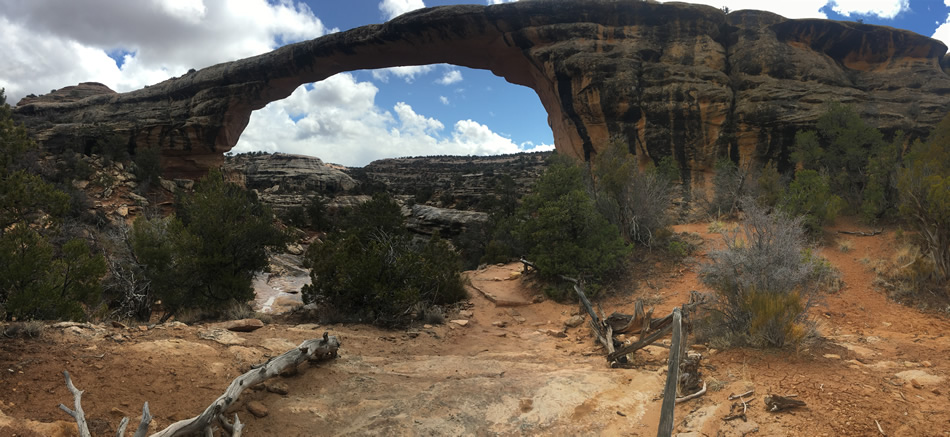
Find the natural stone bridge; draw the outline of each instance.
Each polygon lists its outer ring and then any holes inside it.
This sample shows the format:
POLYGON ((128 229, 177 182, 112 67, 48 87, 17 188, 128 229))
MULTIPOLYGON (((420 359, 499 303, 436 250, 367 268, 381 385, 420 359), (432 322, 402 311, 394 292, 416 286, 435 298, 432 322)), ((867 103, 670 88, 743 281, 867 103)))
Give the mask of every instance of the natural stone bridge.
POLYGON ((428 8, 412 12, 384 24, 366 26, 291 45, 254 57, 213 66, 133 92, 115 93, 99 84, 83 84, 21 101, 14 112, 46 146, 53 150, 85 142, 107 129, 128 137, 130 148, 161 147, 170 173, 195 174, 218 162, 236 144, 253 111, 289 95, 299 86, 350 70, 443 63, 488 70, 510 82, 534 89, 547 110, 557 149, 567 155, 588 159, 613 139, 625 141, 642 160, 673 155, 687 178, 696 178, 720 156, 761 161, 775 158, 784 169, 796 130, 812 125, 828 101, 854 103, 868 120, 889 132, 899 129, 921 136, 948 111, 950 79, 943 69, 946 46, 935 40, 895 28, 822 20, 792 20, 760 10, 725 13, 713 7, 628 0, 532 0, 489 6, 467 5, 428 8))

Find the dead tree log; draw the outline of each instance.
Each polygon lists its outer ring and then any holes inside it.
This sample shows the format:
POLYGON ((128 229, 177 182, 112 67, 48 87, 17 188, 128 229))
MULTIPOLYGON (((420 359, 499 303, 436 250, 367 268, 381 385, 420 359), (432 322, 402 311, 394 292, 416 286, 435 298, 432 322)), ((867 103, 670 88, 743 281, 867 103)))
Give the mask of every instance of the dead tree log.
MULTIPOLYGON (((151 435, 151 437, 168 437, 198 434, 213 435, 213 425, 217 422, 233 437, 240 437, 244 426, 236 415, 233 425, 223 417, 223 412, 229 408, 246 388, 253 386, 278 375, 287 369, 295 368, 305 361, 313 361, 335 357, 340 344, 337 338, 324 333, 323 338, 307 340, 296 347, 255 367, 233 380, 224 393, 196 417, 176 422, 161 431, 151 435)), ((74 397, 74 411, 61 404, 60 408, 75 419, 79 428, 80 437, 91 437, 81 406, 81 391, 74 386, 68 373, 64 371, 67 386, 74 397)), ((143 415, 134 437, 142 437, 146 435, 151 418, 146 401, 143 408, 143 415)), ((121 422, 117 436, 122 436, 128 423, 127 416, 121 422)))

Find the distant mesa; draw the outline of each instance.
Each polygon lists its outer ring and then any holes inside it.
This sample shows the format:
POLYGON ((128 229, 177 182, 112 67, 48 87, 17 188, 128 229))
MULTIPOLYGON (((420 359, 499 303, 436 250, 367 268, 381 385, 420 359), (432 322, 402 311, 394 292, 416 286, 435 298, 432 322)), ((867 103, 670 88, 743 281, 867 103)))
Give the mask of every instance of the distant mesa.
POLYGON ((161 147, 171 176, 194 176, 221 162, 246 127, 252 111, 290 95, 298 86, 351 70, 443 63, 490 70, 510 82, 534 89, 548 113, 557 149, 564 154, 587 160, 612 140, 626 141, 643 162, 672 155, 681 166, 685 180, 698 184, 719 156, 730 156, 745 161, 777 160, 781 169, 789 165, 789 149, 797 130, 812 126, 829 101, 855 104, 864 117, 887 133, 900 129, 918 137, 931 129, 948 110, 950 87, 944 43, 908 31, 859 23, 822 20, 793 20, 762 11, 739 11, 726 14, 717 8, 681 3, 662 4, 633 0, 537 1, 486 6, 462 5, 420 9, 380 25, 370 25, 291 45, 255 57, 216 65, 136 91, 116 94, 100 84, 86 83, 20 101, 14 113, 51 151, 86 140, 107 127, 128 137, 130 147, 161 147))

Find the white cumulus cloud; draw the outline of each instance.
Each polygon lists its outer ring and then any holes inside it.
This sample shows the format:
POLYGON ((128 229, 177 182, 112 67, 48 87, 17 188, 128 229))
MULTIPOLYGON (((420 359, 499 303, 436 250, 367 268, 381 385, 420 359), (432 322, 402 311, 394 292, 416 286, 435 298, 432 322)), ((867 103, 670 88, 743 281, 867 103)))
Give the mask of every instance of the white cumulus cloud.
POLYGON ((461 71, 455 69, 451 69, 444 74, 443 77, 436 82, 443 85, 448 85, 463 81, 463 77, 461 71))
POLYGON ((387 20, 391 19, 408 12, 425 7, 423 0, 382 0, 379 4, 379 8, 387 20))
POLYGON ((128 91, 197 69, 266 52, 286 43, 319 37, 329 31, 306 4, 285 0, 270 2, 266 0, 147 0, 133 1, 91 0, 5 0, 0 12, 0 57, 4 64, 0 71, 0 87, 5 87, 12 103, 25 95, 45 93, 52 89, 87 81, 101 82, 118 91, 128 91), (109 53, 124 53, 121 67, 109 57, 109 53))
POLYGON ((450 100, 445 96, 440 96, 439 98, 440 102, 444 105, 448 105, 450 104, 450 100))
POLYGON ((892 19, 902 12, 910 10, 909 0, 831 0, 829 3, 833 11, 845 16, 857 15, 868 16, 876 16, 885 19, 892 19))
POLYGON ((395 76, 402 79, 407 83, 412 83, 417 77, 425 75, 434 70, 437 66, 433 65, 422 65, 420 66, 406 66, 392 67, 380 69, 376 69, 372 71, 373 78, 385 83, 389 81, 390 76, 395 76))
POLYGON ((416 112, 408 103, 400 102, 388 110, 376 105, 375 98, 379 90, 372 82, 359 82, 352 74, 343 73, 314 84, 311 89, 300 87, 287 99, 273 102, 252 114, 250 122, 234 151, 241 152, 261 150, 274 152, 278 151, 316 156, 326 161, 352 166, 361 166, 377 159, 398 156, 413 156, 438 154, 473 155, 516 153, 522 151, 551 150, 553 145, 516 144, 510 139, 493 131, 487 126, 472 120, 457 120, 449 133, 441 121, 416 112), (291 117, 306 114, 295 123, 291 117))

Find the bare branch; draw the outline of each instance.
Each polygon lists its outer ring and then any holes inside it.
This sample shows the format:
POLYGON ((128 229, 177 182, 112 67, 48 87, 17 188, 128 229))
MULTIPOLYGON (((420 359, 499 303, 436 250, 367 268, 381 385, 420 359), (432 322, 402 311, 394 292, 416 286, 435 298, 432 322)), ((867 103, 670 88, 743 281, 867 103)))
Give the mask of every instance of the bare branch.
POLYGON ((67 387, 74 397, 74 410, 71 410, 63 404, 59 404, 59 408, 71 416, 76 420, 80 437, 91 437, 81 405, 81 396, 83 392, 77 389, 74 385, 68 372, 69 371, 63 371, 67 387))
MULTIPOLYGON (((306 340, 297 347, 269 361, 259 368, 252 369, 234 380, 220 397, 207 407, 205 411, 196 417, 174 423, 165 429, 150 437, 170 437, 201 432, 209 427, 219 414, 229 408, 246 388, 278 375, 287 368, 295 367, 306 361, 335 355, 340 343, 336 337, 324 335, 325 338, 306 340)), ((234 427, 238 427, 239 422, 237 420, 234 427)))
POLYGON ((685 396, 676 398, 675 403, 681 403, 701 396, 706 393, 707 389, 706 383, 704 380, 703 386, 700 390, 695 393, 685 396))
POLYGON ((133 437, 145 437, 147 434, 149 425, 152 419, 148 406, 148 402, 144 402, 143 408, 142 417, 136 432, 133 437))

